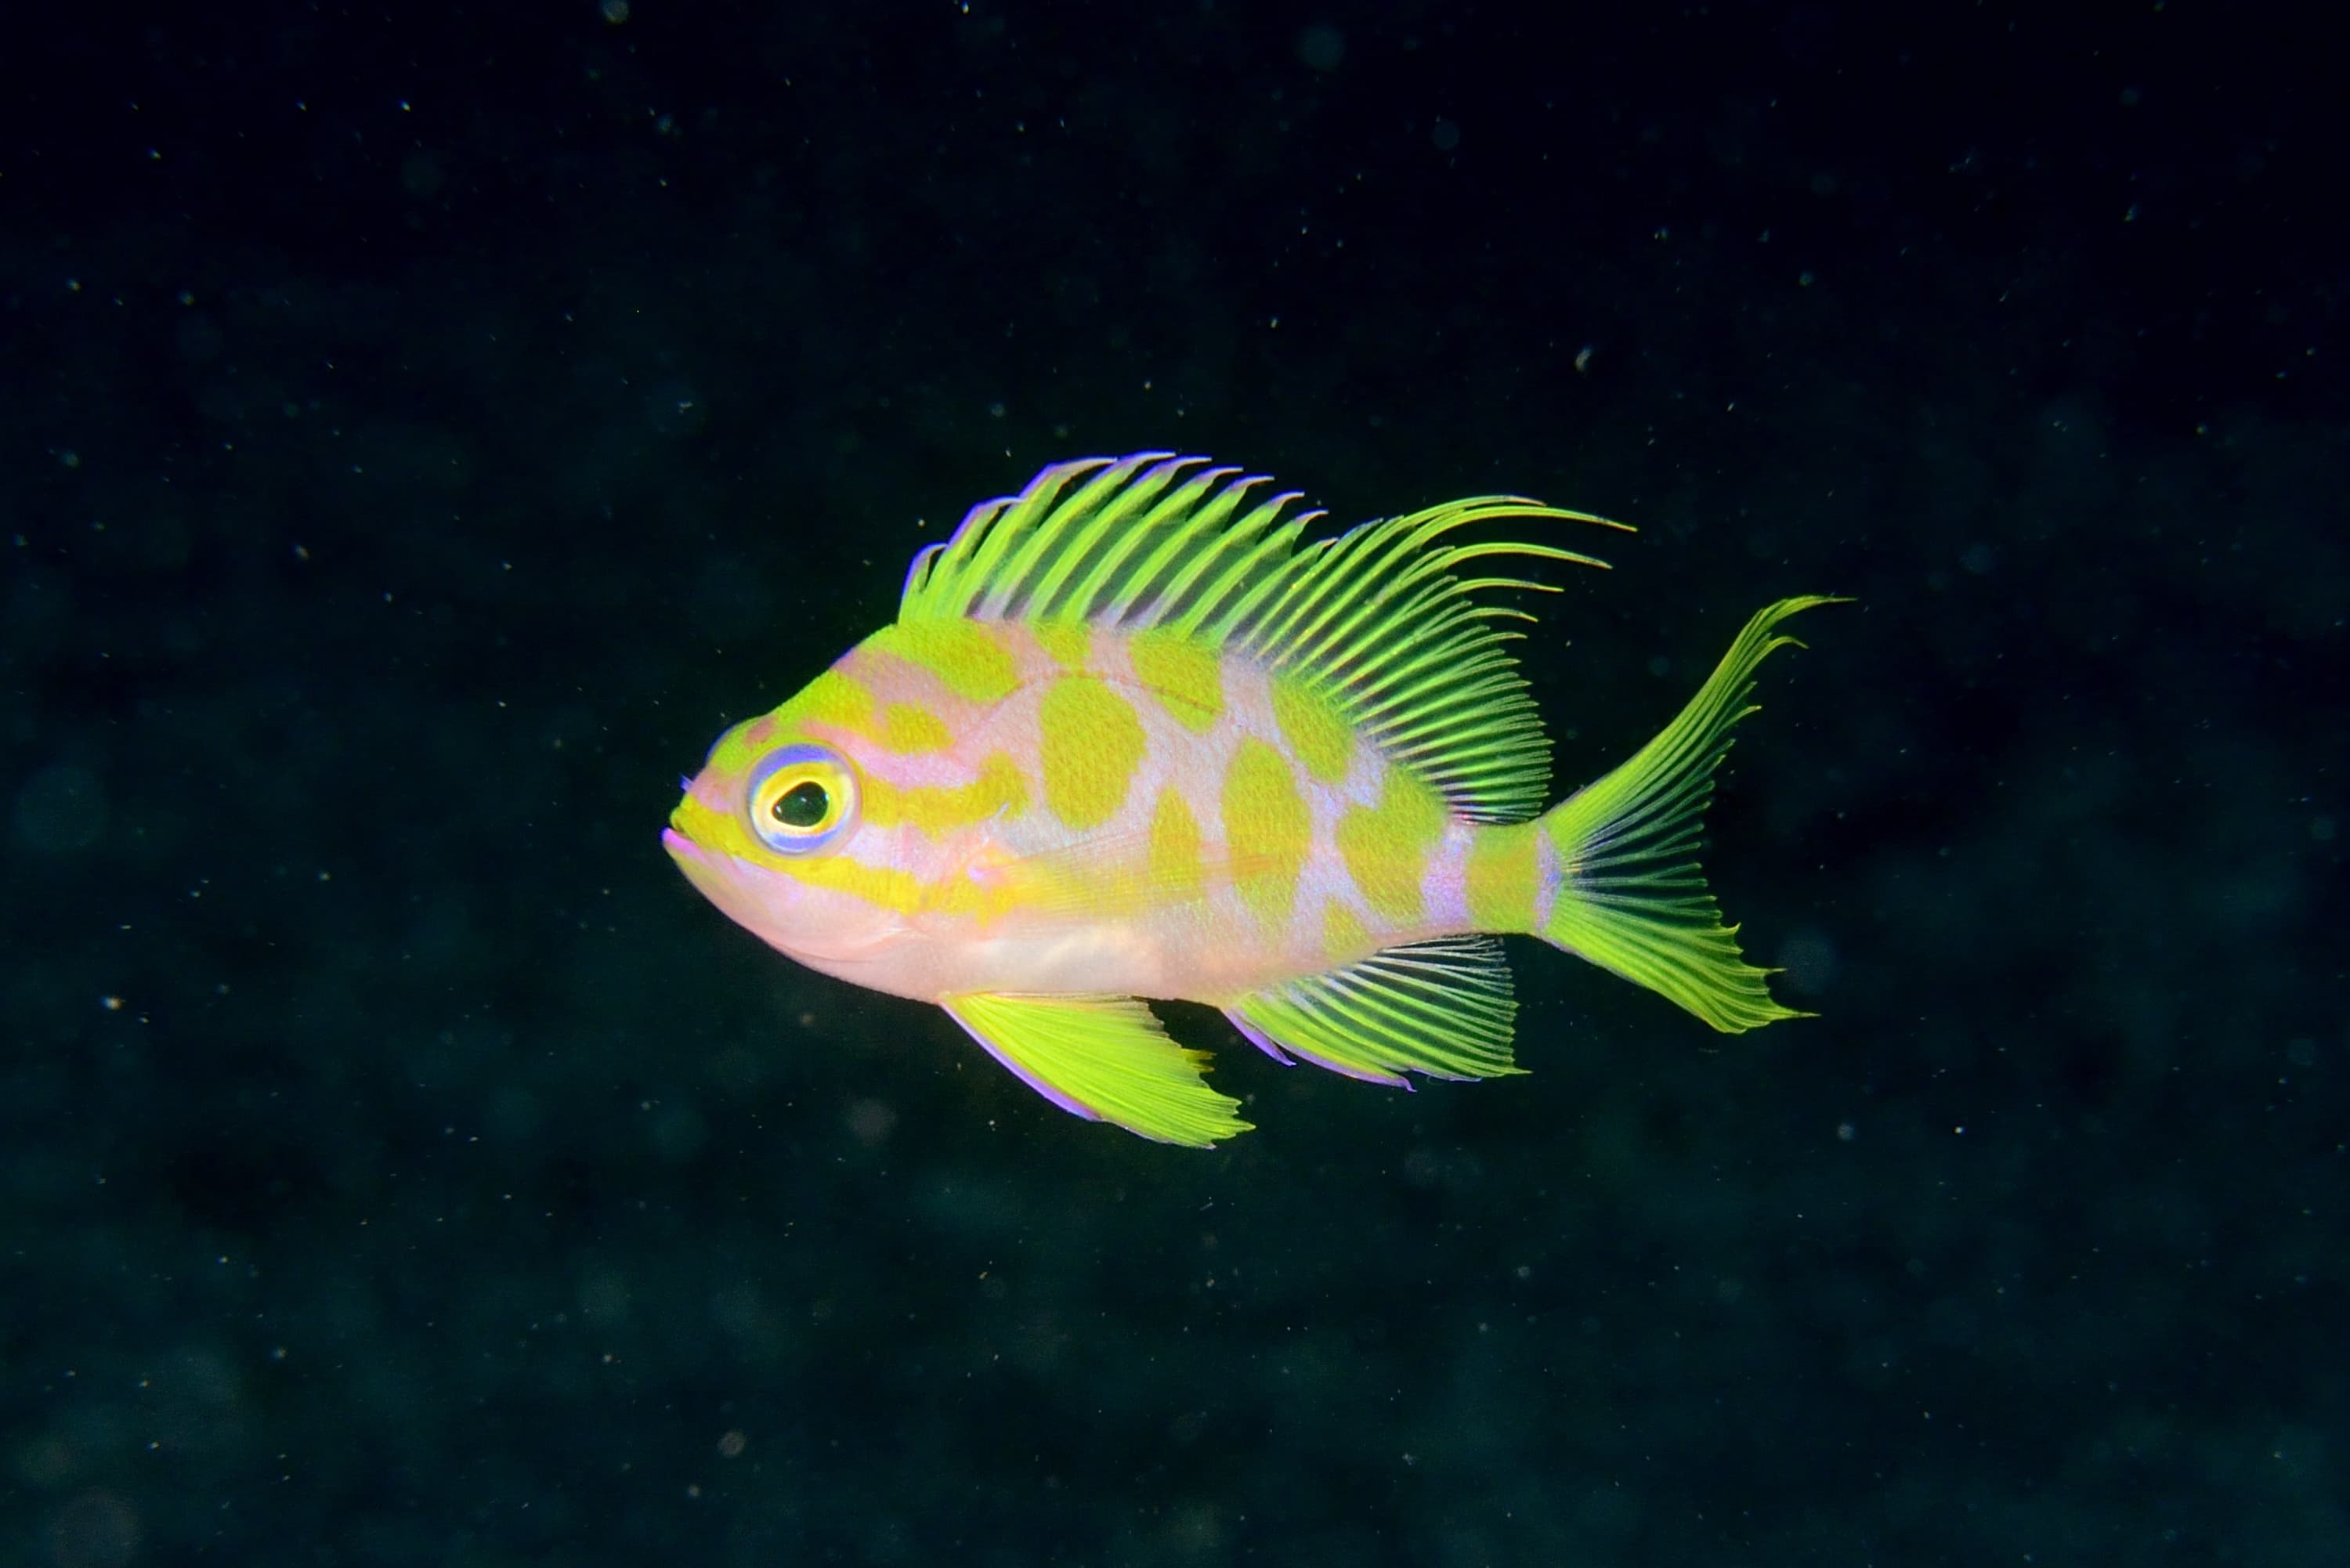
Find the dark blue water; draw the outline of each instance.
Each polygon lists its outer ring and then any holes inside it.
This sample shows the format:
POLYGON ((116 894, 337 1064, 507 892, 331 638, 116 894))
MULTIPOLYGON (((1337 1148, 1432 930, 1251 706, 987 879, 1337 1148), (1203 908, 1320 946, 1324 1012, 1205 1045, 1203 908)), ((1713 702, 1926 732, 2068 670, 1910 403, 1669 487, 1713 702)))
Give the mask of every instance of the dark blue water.
POLYGON ((1898 23, 1804 5, 1532 21, 1499 6, 721 8, 164 11, 130 27, 68 9, 10 22, 0 123, 0 1561, 54 1564, 1087 1564, 2321 1563, 2350 1560, 2343 899, 2346 480, 2338 113, 2315 47, 2176 3, 2090 20, 1959 6, 1898 23), (1517 952, 1525 1078, 1395 1093, 1263 1061, 1203 1010, 1173 1013, 1262 1130, 1199 1156, 1071 1120, 993 1067, 943 1016, 797 971, 704 906, 659 851, 675 782, 723 724, 776 702, 889 614, 909 555, 1053 458, 1152 446, 1269 469, 1346 521, 1505 489, 1627 519, 1612 573, 1571 575, 1526 650, 1569 785, 1609 767, 1673 713, 1752 608, 1785 593, 1855 594, 1766 668, 1711 818, 1714 885, 1807 1020, 1726 1042, 1654 998, 1531 942, 1517 952))

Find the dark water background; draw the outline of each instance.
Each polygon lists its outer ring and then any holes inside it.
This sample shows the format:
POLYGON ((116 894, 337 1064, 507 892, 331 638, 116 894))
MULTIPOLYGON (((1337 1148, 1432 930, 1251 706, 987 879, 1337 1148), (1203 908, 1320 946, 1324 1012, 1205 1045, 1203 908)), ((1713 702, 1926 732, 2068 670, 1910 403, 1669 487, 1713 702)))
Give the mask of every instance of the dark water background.
POLYGON ((712 7, 73 9, 12 16, 0 52, 0 1561, 55 1564, 1091 1564, 2328 1563, 2350 1561, 2344 936, 2345 530, 2344 141, 2329 56, 2256 13, 2178 3, 2106 8, 1709 6, 1625 16, 1492 5, 712 7), (1528 1078, 1399 1095, 1263 1061, 1202 1012, 1177 1016, 1262 1130, 1198 1156, 1065 1117, 981 1058, 944 1017, 798 972, 706 908, 657 848, 674 784, 723 724, 775 702, 889 613, 907 555, 1051 458, 1154 445, 1274 472, 1347 520, 1501 487, 1635 522, 1528 647, 1567 784, 1604 769, 1669 715, 1752 607, 1790 591, 1857 594, 1769 666, 1713 818, 1716 887, 1815 1020, 1724 1044, 1659 1001, 1529 943, 1517 956, 1528 1078))

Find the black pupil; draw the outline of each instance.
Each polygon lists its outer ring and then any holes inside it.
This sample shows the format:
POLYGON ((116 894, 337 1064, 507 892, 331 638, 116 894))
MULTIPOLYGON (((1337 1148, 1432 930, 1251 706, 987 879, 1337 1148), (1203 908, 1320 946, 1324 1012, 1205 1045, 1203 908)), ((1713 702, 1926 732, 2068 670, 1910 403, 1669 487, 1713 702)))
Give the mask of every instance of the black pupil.
POLYGON ((789 826, 802 828, 813 827, 823 821, 829 805, 827 793, 820 784, 811 780, 799 783, 777 799, 773 807, 773 814, 779 822, 789 826))

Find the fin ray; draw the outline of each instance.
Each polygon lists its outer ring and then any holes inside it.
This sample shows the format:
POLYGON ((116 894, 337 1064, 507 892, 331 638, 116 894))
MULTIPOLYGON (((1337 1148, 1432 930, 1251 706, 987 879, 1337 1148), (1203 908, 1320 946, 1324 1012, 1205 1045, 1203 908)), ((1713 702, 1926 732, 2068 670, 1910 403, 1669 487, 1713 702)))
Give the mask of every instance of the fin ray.
POLYGON ((1146 1004, 1136 998, 1104 995, 1029 995, 974 993, 944 999, 944 1010, 990 1054, 1055 1105, 1086 1119, 1107 1121, 1153 1140, 1203 1148, 1251 1127, 1236 1115, 1240 1103, 1210 1088, 1201 1072, 1207 1054, 1178 1046, 1146 1004))
POLYGON ((1718 765, 1731 745, 1731 731, 1755 708, 1748 701, 1756 670, 1771 651, 1797 640, 1776 629, 1787 618, 1837 598, 1814 596, 1779 600, 1754 614, 1697 694, 1663 731, 1627 761, 1555 807, 1540 820, 1557 854, 1562 876, 1539 936, 1665 996, 1721 1032, 1737 1033, 1803 1013, 1773 1000, 1766 984, 1770 971, 1747 963, 1706 884, 1695 856, 1718 765))
POLYGON ((1498 940, 1479 936, 1440 940, 1384 950, 1353 965, 1284 982, 1250 993, 1224 1010, 1234 1027, 1278 1060, 1283 1051, 1348 1076, 1409 1087, 1408 1072, 1458 1080, 1518 1074, 1511 1048, 1515 1008, 1511 976, 1498 940))
POLYGON ((899 620, 964 618, 1085 624, 1129 631, 1158 627, 1318 687, 1350 728, 1435 787, 1459 816, 1476 823, 1524 821, 1542 808, 1549 782, 1549 748, 1529 691, 1506 645, 1514 637, 1493 623, 1522 616, 1479 595, 1552 587, 1527 577, 1459 570, 1497 556, 1598 566, 1606 563, 1558 545, 1501 540, 1448 541, 1457 529, 1494 521, 1567 521, 1622 528, 1602 518, 1511 495, 1470 496, 1301 544, 1317 512, 1293 513, 1299 493, 1255 493, 1269 481, 1197 458, 1152 452, 1053 464, 1017 494, 974 506, 950 539, 919 556, 900 597, 899 620))

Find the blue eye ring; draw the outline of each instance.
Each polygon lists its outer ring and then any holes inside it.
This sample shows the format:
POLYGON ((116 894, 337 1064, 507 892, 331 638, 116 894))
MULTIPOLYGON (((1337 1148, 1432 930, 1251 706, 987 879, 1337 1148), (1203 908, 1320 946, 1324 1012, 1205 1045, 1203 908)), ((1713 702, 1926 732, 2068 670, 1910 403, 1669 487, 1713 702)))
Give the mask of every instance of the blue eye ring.
POLYGON ((856 772, 845 757, 830 748, 809 743, 782 746, 761 759, 749 774, 744 801, 745 819, 754 837, 767 848, 782 855, 804 856, 821 852, 837 843, 857 822, 858 797, 856 772))

